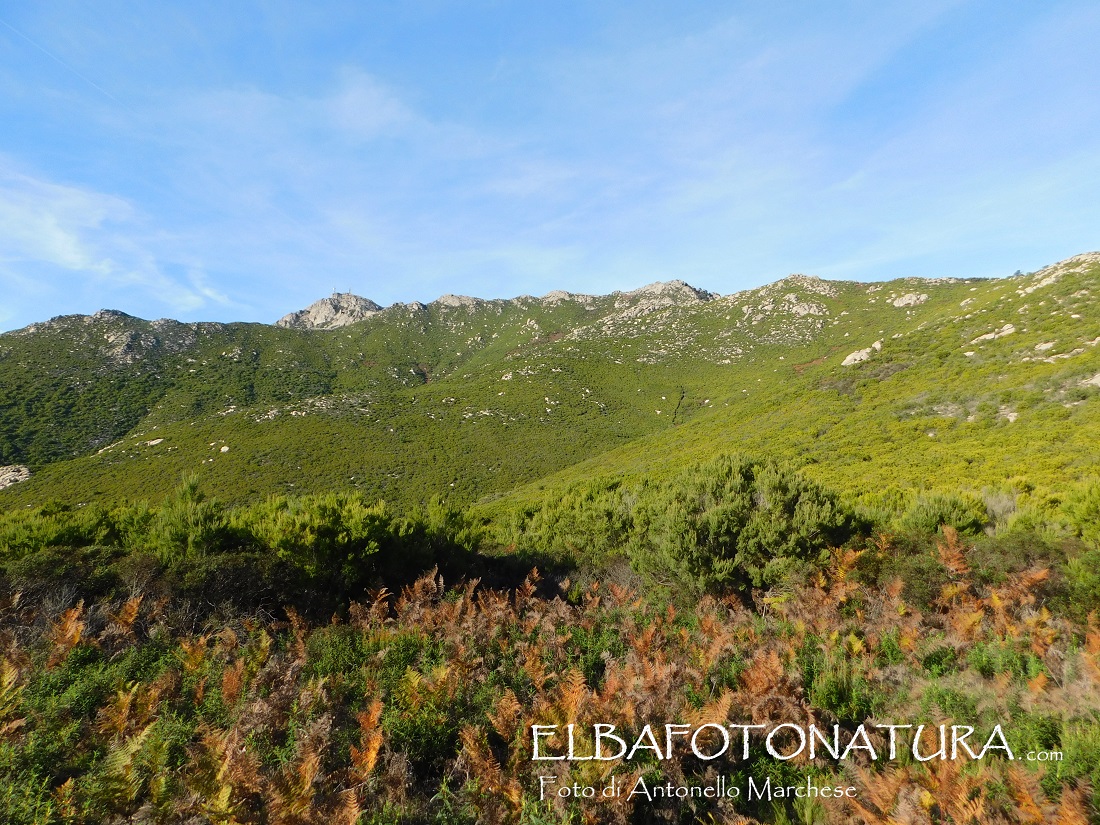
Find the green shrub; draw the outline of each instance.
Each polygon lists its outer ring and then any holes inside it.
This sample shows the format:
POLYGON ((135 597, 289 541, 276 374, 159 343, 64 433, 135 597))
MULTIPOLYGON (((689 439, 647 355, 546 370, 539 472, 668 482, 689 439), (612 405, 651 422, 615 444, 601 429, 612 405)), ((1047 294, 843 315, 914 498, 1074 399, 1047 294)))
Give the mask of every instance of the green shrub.
POLYGON ((1075 490, 1066 498, 1062 508, 1072 530, 1077 535, 1094 546, 1100 546, 1100 480, 1095 480, 1075 490))
POLYGON ((960 533, 973 535, 979 533, 988 521, 984 503, 977 496, 961 493, 932 493, 918 496, 898 522, 899 528, 908 532, 924 534, 934 533, 945 525, 953 527, 960 533))
POLYGON ((1100 722, 1093 720, 1080 720, 1068 722, 1061 731, 1061 747, 1064 760, 1057 764, 1056 775, 1060 781, 1079 781, 1083 779, 1089 782, 1093 787, 1092 801, 1095 809, 1100 810, 1100 722))
POLYGON ((1070 542, 1057 542, 1036 529, 1013 528, 990 536, 979 536, 966 556, 976 580, 993 585, 1001 585, 1010 575, 1034 568, 1049 568, 1053 574, 1044 585, 1043 597, 1050 598, 1060 589, 1064 587, 1063 575, 1068 551, 1072 546, 1070 542))
POLYGON ((384 504, 367 505, 356 493, 332 493, 298 498, 274 496, 262 504, 235 512, 234 525, 258 547, 271 551, 279 558, 295 566, 311 579, 327 578, 335 584, 370 580, 376 570, 374 556, 393 541, 393 518, 384 504))
MULTIPOLYGON (((40 825, 62 821, 56 807, 56 803, 48 779, 31 772, 26 771, 15 773, 3 770, 4 781, 0 784, 0 816, 7 825, 40 825)), ((0 770, 6 767, 0 759, 0 770)))
POLYGON ((800 661, 807 698, 815 706, 833 713, 843 724, 860 725, 885 703, 886 698, 881 689, 870 680, 861 661, 857 658, 851 658, 836 650, 825 651, 809 647, 803 651, 800 661))
POLYGON ((597 565, 623 552, 632 526, 632 494, 624 490, 621 480, 601 479, 572 486, 559 497, 507 513, 498 526, 498 541, 505 546, 511 546, 528 557, 544 555, 597 565))
POLYGON ((879 663, 886 666, 902 664, 906 658, 905 653, 901 646, 899 632, 895 629, 881 638, 879 645, 876 658, 879 663))
POLYGON ((957 670, 957 655, 955 649, 949 646, 943 646, 931 651, 921 658, 921 664, 928 674, 934 677, 941 677, 957 670))
POLYGON ((192 476, 185 479, 172 495, 158 509, 155 516, 148 522, 148 546, 164 563, 177 559, 193 559, 218 550, 227 542, 229 536, 222 506, 215 501, 209 501, 199 489, 197 478, 192 476))
POLYGON ((984 677, 989 678, 1001 673, 1007 673, 1022 679, 1033 679, 1044 669, 1041 660, 1029 651, 1021 650, 1019 646, 1006 639, 1000 639, 987 642, 976 642, 967 655, 968 663, 984 677))
POLYGON ((1100 548, 1088 550, 1073 558, 1067 563, 1067 574, 1070 603, 1074 613, 1083 617, 1100 608, 1100 548))
POLYGON ((975 724, 981 721, 977 699, 956 689, 932 685, 925 691, 921 704, 922 713, 927 715, 933 713, 933 707, 937 706, 944 717, 962 724, 975 724))
POLYGON ((628 552, 634 566, 661 588, 698 593, 779 584, 803 568, 822 563, 828 549, 852 539, 859 526, 852 512, 844 508, 833 494, 775 461, 758 461, 741 457, 723 456, 704 464, 696 465, 664 484, 644 483, 638 494, 628 552))

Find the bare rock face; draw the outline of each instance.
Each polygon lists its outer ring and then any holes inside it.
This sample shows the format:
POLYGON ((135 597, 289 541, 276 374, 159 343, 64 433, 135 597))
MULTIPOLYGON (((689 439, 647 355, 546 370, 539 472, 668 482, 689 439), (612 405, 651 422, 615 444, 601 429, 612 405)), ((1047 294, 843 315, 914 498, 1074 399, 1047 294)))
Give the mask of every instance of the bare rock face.
POLYGON ((928 300, 929 295, 925 293, 907 293, 891 301, 892 305, 898 308, 917 306, 924 303, 928 300))
POLYGON ((320 300, 301 310, 288 314, 277 321, 275 326, 296 329, 335 329, 359 322, 380 311, 382 307, 370 300, 350 293, 336 293, 331 296, 320 300))
POLYGON ((482 305, 486 302, 481 299, 460 295, 454 295, 449 293, 441 296, 432 303, 440 307, 451 308, 464 308, 471 311, 482 305))
POLYGON ((846 357, 842 362, 842 366, 849 366, 869 360, 873 354, 882 350, 883 340, 877 340, 870 347, 853 352, 846 357))
POLYGON ((592 295, 572 293, 562 290, 555 290, 548 293, 539 300, 544 306, 553 307, 566 302, 576 302, 590 307, 595 298, 592 295))
POLYGON ((978 336, 970 342, 972 344, 988 340, 992 340, 1012 334, 1016 332, 1016 328, 1014 324, 1008 323, 1002 327, 995 331, 978 336))
POLYGON ((3 489, 19 482, 24 481, 30 478, 31 473, 28 467, 21 465, 10 465, 6 466, 0 466, 0 489, 3 489))

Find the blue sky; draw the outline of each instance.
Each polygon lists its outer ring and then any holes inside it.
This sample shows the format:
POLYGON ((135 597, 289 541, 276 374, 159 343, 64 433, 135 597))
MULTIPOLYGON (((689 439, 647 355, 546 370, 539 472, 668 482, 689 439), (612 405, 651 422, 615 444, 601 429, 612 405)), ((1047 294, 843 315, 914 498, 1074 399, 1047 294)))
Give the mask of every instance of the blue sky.
POLYGON ((1100 247, 1100 6, 1094 2, 767 2, 443 2, 58 2, 0 5, 0 330, 61 314, 115 308, 147 318, 271 321, 337 289, 388 302, 432 299, 445 292, 500 298, 562 289, 602 293, 675 277, 724 294, 799 272, 843 279, 1007 275, 1100 247))

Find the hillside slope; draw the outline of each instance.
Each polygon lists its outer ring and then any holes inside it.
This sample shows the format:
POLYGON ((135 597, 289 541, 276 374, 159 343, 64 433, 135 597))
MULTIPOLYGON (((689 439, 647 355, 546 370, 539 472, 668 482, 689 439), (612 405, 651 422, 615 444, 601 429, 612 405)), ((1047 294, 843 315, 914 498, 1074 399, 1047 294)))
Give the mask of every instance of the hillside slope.
POLYGON ((720 297, 676 281, 609 296, 551 295, 491 301, 448 295, 431 304, 398 304, 384 309, 351 295, 322 311, 293 313, 277 325, 149 322, 112 312, 63 317, 0 336, 0 465, 29 465, 32 477, 0 491, 0 508, 13 508, 57 498, 70 503, 163 496, 184 473, 197 473, 205 490, 231 502, 259 498, 276 491, 310 491, 350 486, 400 504, 422 501, 439 492, 464 502, 503 496, 523 498, 597 474, 662 472, 723 450, 745 450, 786 456, 840 490, 885 501, 914 489, 942 486, 1044 491, 1099 472, 1093 445, 1100 436, 1100 309, 1097 305, 1100 254, 1090 252, 1028 275, 996 280, 916 279, 861 285, 795 275, 763 288, 720 297))

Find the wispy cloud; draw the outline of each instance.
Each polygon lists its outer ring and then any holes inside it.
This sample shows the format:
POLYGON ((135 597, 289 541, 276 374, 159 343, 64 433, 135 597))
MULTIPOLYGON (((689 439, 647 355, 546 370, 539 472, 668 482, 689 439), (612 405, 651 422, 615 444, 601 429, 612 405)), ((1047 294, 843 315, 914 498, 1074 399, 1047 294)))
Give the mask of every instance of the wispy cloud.
POLYGON ((117 196, 45 180, 14 169, 10 160, 0 158, 0 276, 18 289, 9 292, 4 314, 14 318, 48 297, 63 305, 72 301, 74 291, 82 296, 138 290, 169 311, 190 312, 223 298, 192 275, 188 285, 166 274, 158 252, 140 240, 147 231, 137 210, 126 200, 117 196), (57 272, 68 273, 74 281, 58 277, 57 272), (27 290, 28 283, 37 283, 36 289, 27 290))
POLYGON ((551 16, 516 6, 415 4, 387 14, 352 5, 263 7, 252 29, 210 8, 138 15, 130 26, 67 6, 72 15, 24 13, 13 23, 72 71, 13 37, 26 62, 0 67, 0 117, 11 123, 0 168, 0 275, 10 287, 8 318, 31 320, 45 302, 88 310, 111 302, 127 311, 272 320, 338 285, 385 303, 457 292, 491 295, 632 288, 644 281, 678 276, 725 293, 797 270, 862 278, 964 271, 989 274, 1084 245, 1100 214, 1088 192, 1100 181, 1100 112, 1090 103, 1100 72, 1086 50, 1065 47, 1100 32, 1100 13, 1082 0, 1006 11, 989 2, 715 5, 688 1, 674 12, 625 4, 562 4, 551 16), (127 107, 117 107, 79 77, 91 77, 127 107))
POLYGON ((132 216, 131 206, 121 198, 42 181, 0 166, 0 260, 10 263, 32 260, 53 264, 69 270, 90 272, 108 276, 116 269, 114 263, 89 238, 111 224, 129 220, 132 216))

